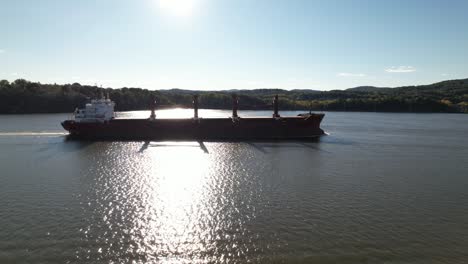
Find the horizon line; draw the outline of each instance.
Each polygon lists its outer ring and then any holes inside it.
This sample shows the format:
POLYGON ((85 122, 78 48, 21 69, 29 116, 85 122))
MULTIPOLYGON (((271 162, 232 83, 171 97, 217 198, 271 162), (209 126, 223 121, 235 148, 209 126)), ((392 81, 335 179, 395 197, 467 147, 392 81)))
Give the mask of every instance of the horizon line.
POLYGON ((102 85, 94 84, 95 85, 87 84, 82 84, 76 81, 67 83, 48 83, 37 81, 32 81, 24 78, 20 78, 10 81, 7 79, 0 79, 0 81, 8 81, 10 84, 18 80, 24 80, 31 83, 36 83, 48 85, 72 85, 76 83, 82 86, 87 86, 100 88, 105 89, 121 89, 126 88, 141 89, 153 91, 158 91, 181 90, 187 91, 210 92, 235 91, 239 91, 268 90, 279 90, 290 91, 305 90, 321 92, 330 91, 345 91, 351 89, 365 87, 369 87, 381 89, 391 89, 407 87, 417 87, 431 85, 449 81, 463 81, 468 80, 468 76, 467 78, 449 79, 431 83, 426 84, 414 85, 408 85, 388 87, 369 85, 362 85, 351 87, 339 89, 328 89, 322 90, 310 88, 295 88, 291 89, 275 87, 265 87, 246 89, 242 88, 232 89, 209 89, 205 90, 199 89, 190 89, 175 87, 171 88, 153 89, 142 87, 130 87, 126 86, 118 87, 112 87, 108 86, 103 88, 102 85))

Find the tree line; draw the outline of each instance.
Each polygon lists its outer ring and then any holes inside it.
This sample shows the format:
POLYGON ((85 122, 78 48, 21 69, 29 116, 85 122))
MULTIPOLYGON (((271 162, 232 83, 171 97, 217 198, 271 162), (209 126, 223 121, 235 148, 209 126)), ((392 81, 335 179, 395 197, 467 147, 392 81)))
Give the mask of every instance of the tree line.
POLYGON ((199 107, 214 109, 232 109, 232 94, 236 93, 239 98, 239 109, 250 110, 258 110, 271 109, 273 95, 280 95, 280 110, 344 111, 404 112, 461 112, 468 113, 468 79, 446 81, 429 85, 392 88, 360 87, 344 90, 325 91, 269 89, 214 91, 195 91, 178 89, 164 90, 152 90, 126 87, 118 89, 104 88, 76 83, 70 84, 42 84, 21 79, 11 82, 4 80, 0 80, 0 114, 47 113, 56 113, 71 112, 77 107, 82 107, 89 99, 108 94, 112 100, 116 102, 116 111, 142 110, 148 109, 154 99, 160 108, 179 107, 192 107, 192 98, 195 94, 199 95, 199 107))

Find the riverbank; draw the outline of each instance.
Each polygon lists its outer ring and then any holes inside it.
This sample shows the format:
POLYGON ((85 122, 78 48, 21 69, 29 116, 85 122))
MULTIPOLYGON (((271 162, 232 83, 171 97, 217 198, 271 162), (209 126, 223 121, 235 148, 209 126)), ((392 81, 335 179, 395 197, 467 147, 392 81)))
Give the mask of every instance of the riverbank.
POLYGON ((343 90, 322 91, 310 90, 294 90, 272 89, 238 90, 198 91, 177 89, 165 90, 152 90, 137 88, 125 88, 115 89, 84 85, 78 83, 68 84, 43 84, 20 79, 10 83, 5 80, 0 81, 0 114, 58 113, 72 113, 76 107, 81 107, 92 98, 107 95, 116 103, 116 111, 148 110, 154 100, 159 108, 192 108, 193 95, 199 95, 199 108, 216 109, 232 109, 232 94, 238 94, 240 110, 266 110, 271 109, 273 95, 280 95, 280 110, 344 111, 349 112, 451 113, 468 113, 468 79, 447 81, 429 85, 392 88, 360 87, 343 90))

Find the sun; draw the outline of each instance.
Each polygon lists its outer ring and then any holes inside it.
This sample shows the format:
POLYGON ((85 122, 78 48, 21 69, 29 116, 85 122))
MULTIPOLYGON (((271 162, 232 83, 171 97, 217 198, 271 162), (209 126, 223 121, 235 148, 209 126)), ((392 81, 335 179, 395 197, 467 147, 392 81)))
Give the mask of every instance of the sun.
POLYGON ((179 16, 190 16, 193 12, 193 10, 197 0, 158 0, 160 8, 167 11, 174 15, 179 16))

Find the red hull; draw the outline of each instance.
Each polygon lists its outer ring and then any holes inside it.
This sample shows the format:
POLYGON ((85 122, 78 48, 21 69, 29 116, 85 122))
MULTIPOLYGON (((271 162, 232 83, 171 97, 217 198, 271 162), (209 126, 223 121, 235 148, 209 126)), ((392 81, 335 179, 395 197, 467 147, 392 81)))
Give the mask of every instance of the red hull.
POLYGON ((70 136, 76 138, 92 140, 231 140, 254 139, 301 139, 317 137, 324 134, 323 130, 319 126, 325 114, 313 114, 304 116, 279 118, 280 119, 268 118, 240 118, 234 120, 230 118, 184 119, 158 119, 154 120, 144 119, 114 119, 108 122, 102 123, 82 123, 69 120, 62 122, 63 127, 70 132, 70 136))

